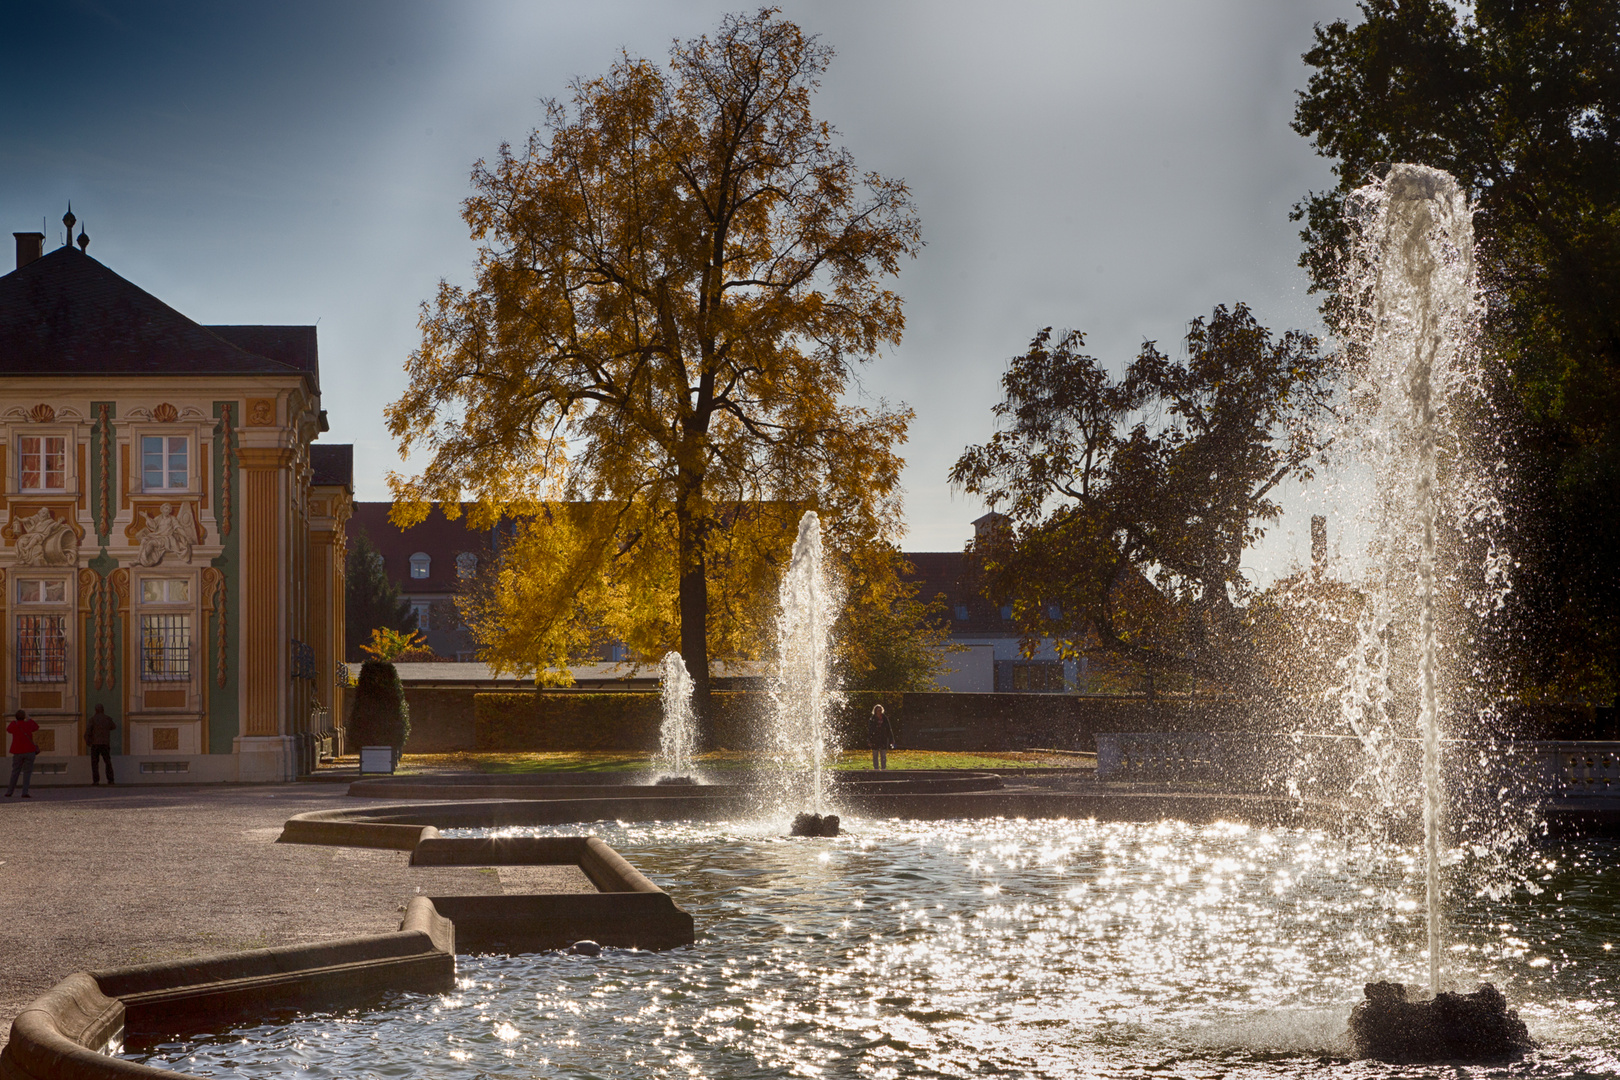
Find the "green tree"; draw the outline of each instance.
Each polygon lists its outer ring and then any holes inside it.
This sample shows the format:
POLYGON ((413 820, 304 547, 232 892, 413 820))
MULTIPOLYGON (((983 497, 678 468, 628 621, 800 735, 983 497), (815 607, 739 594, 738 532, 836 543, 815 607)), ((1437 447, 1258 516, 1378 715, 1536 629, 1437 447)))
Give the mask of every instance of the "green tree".
POLYGON ((351 661, 360 658, 363 645, 371 641, 374 631, 407 632, 416 629, 416 620, 408 600, 403 598, 398 585, 388 578, 381 556, 363 532, 355 540, 348 551, 346 563, 345 630, 345 657, 351 661))
POLYGON ((1620 2, 1611 0, 1559 4, 1477 0, 1464 16, 1443 0, 1366 0, 1356 26, 1342 20, 1317 28, 1315 45, 1304 57, 1315 72, 1297 104, 1294 127, 1334 164, 1336 188, 1310 194, 1294 211, 1305 222, 1302 264, 1325 295, 1324 313, 1335 329, 1351 316, 1351 299, 1335 290, 1347 235, 1343 200, 1385 162, 1414 161, 1448 170, 1465 186, 1476 209, 1477 264, 1488 305, 1484 338, 1498 414, 1491 423, 1515 427, 1508 452, 1517 480, 1515 517, 1523 529, 1509 632, 1512 650, 1529 663, 1527 690, 1608 698, 1620 689, 1620 537, 1620 45, 1620 2))
POLYGON ((943 597, 919 598, 919 587, 905 580, 912 567, 898 550, 876 546, 861 547, 855 557, 838 559, 847 602, 834 635, 839 648, 843 688, 850 691, 921 692, 937 690, 937 677, 944 667, 950 625, 943 597))
POLYGON ((901 298, 884 285, 921 243, 907 185, 859 170, 809 104, 832 51, 769 9, 724 19, 717 36, 674 45, 667 69, 627 55, 603 77, 574 83, 572 107, 550 102, 545 126, 517 154, 503 146, 494 165, 478 164, 463 216, 483 246, 473 287, 444 284, 420 318, 424 338, 407 365, 410 387, 386 412, 403 451, 425 451, 426 466, 414 477, 391 476, 397 523, 419 521, 434 501, 453 513, 470 492, 476 525, 505 512, 528 519, 549 545, 531 595, 532 651, 519 667, 573 648, 561 627, 591 598, 650 653, 677 641, 702 702, 708 693, 717 558, 754 560, 719 570, 726 581, 750 580, 773 549, 726 525, 728 508, 790 504, 852 518, 849 534, 889 536, 898 524, 897 482, 909 409, 845 404, 853 368, 902 334, 901 298), (575 516, 558 508, 585 502, 606 510, 575 516))
POLYGON ((988 595, 1010 606, 1029 650, 1042 637, 1056 638, 1061 655, 1077 656, 1093 632, 1099 647, 1156 671, 1173 670, 1229 679, 1240 671, 1245 642, 1242 605, 1252 590, 1240 566, 1244 552, 1280 514, 1276 487, 1290 476, 1308 480, 1317 451, 1316 426, 1330 405, 1335 366, 1311 335, 1294 330, 1275 340, 1242 303, 1192 321, 1186 336, 1186 362, 1170 360, 1149 340, 1117 381, 1094 357, 1083 353, 1084 335, 1042 330, 1002 377, 1004 400, 992 408, 1001 425, 986 445, 969 447, 951 470, 951 481, 1007 515, 1006 529, 972 550, 988 595))

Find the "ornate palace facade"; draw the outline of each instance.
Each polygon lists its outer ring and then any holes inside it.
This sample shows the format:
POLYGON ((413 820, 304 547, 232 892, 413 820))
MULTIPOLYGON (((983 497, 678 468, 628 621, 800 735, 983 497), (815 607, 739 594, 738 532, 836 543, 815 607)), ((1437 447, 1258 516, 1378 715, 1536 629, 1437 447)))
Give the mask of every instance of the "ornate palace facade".
POLYGON ((114 752, 119 782, 287 780, 305 769, 340 713, 345 525, 353 501, 350 447, 313 445, 327 425, 321 407, 314 326, 201 326, 69 245, 43 255, 41 233, 17 234, 18 265, 0 284, 0 707, 28 710, 41 725, 36 783, 88 781, 83 723, 99 704, 119 723, 114 752))

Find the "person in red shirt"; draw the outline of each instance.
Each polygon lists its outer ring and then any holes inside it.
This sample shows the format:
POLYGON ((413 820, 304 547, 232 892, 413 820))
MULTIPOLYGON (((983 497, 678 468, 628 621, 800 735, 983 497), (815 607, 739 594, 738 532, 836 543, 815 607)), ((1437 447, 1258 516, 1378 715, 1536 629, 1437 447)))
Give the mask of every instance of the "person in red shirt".
POLYGON ((9 785, 5 795, 10 798, 14 792, 20 776, 22 780, 22 798, 31 798, 29 791, 34 764, 39 750, 33 739, 33 733, 39 730, 39 725, 20 708, 6 730, 11 736, 11 748, 12 762, 9 785))

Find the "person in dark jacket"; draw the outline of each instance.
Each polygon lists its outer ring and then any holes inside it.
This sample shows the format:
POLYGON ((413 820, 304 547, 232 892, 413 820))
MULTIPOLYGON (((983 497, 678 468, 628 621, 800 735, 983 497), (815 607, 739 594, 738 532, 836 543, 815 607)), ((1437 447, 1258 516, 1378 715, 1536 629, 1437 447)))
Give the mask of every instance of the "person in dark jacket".
POLYGON ((875 705, 868 722, 869 743, 872 750, 874 770, 886 770, 886 752, 894 745, 894 734, 887 718, 883 705, 875 705))
POLYGON ((7 798, 13 795, 20 777, 22 781, 22 798, 31 798, 29 791, 33 769, 39 750, 33 739, 33 733, 39 730, 39 726, 23 709, 18 709, 13 720, 7 726, 7 731, 11 736, 11 748, 12 762, 8 789, 5 793, 7 798))
POLYGON ((111 753, 111 734, 119 725, 105 712, 103 704, 98 703, 92 716, 86 724, 85 739, 90 754, 93 786, 100 784, 100 766, 102 761, 106 763, 107 784, 111 787, 115 784, 111 753))

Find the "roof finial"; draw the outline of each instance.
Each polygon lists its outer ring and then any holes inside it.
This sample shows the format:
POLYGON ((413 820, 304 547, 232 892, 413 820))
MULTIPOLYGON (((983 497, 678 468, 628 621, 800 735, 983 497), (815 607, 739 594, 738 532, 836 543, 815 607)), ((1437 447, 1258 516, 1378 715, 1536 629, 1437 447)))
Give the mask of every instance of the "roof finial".
POLYGON ((90 239, 81 224, 80 232, 77 241, 78 246, 81 253, 87 253, 87 249, 90 239))
POLYGON ((71 245, 73 238, 73 229, 77 219, 74 216, 71 209, 71 200, 69 202, 67 211, 62 220, 66 228, 66 238, 64 242, 64 246, 71 245))

